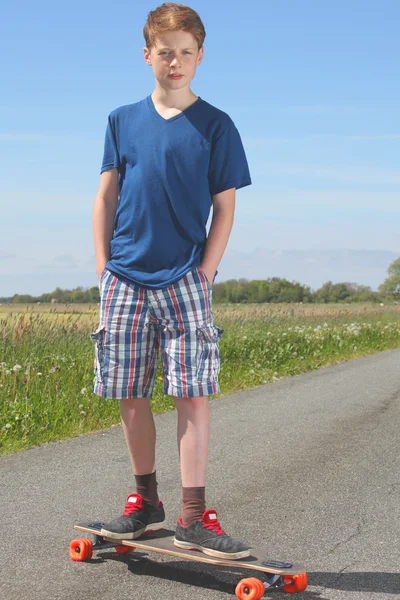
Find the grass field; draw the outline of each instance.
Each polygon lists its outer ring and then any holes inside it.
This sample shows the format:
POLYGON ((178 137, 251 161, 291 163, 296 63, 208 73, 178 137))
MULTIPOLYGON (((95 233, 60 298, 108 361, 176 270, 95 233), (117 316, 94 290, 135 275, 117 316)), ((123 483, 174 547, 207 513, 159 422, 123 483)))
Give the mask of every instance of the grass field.
MULTIPOLYGON (((119 424, 119 401, 97 397, 93 392, 93 379, 94 345, 88 334, 97 328, 99 316, 99 305, 0 305, 0 453, 4 454, 119 424)), ((214 322, 225 331, 220 341, 221 361, 220 385, 222 395, 249 388, 284 377, 306 372, 362 356, 400 347, 400 306, 362 305, 272 305, 268 304, 236 305, 213 305, 214 322)), ((175 408, 173 397, 163 395, 161 391, 161 365, 159 360, 156 384, 152 401, 154 415, 175 408)))

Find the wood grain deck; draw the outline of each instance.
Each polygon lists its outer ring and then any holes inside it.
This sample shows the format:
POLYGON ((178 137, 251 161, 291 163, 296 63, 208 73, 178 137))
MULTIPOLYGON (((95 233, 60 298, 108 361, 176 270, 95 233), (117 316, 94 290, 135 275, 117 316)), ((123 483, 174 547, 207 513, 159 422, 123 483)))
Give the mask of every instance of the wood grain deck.
MULTIPOLYGON (((156 532, 142 535, 140 538, 133 540, 116 540, 102 536, 105 541, 118 545, 123 545, 150 552, 160 553, 179 558, 220 566, 234 567, 259 571, 280 575, 294 575, 306 572, 305 567, 300 564, 287 562, 288 566, 284 568, 278 568, 267 564, 277 560, 267 557, 263 554, 263 550, 251 547, 251 555, 244 560, 234 560, 222 559, 206 555, 202 552, 193 550, 187 550, 176 548, 173 541, 175 532, 171 530, 163 529, 156 532)), ((96 535, 101 535, 101 522, 95 522, 93 523, 81 523, 74 526, 76 530, 96 535)))

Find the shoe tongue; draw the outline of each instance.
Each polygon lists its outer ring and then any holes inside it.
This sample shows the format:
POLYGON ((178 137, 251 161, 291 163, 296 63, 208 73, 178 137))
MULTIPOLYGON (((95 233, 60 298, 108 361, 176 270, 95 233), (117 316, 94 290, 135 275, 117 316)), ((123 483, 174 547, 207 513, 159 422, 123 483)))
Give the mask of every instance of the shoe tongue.
POLYGON ((202 517, 203 523, 208 524, 206 525, 216 523, 218 522, 216 510, 211 509, 204 512, 202 517))
POLYGON ((132 493, 134 494, 130 494, 127 499, 127 503, 131 503, 141 508, 143 508, 143 498, 140 494, 132 493))

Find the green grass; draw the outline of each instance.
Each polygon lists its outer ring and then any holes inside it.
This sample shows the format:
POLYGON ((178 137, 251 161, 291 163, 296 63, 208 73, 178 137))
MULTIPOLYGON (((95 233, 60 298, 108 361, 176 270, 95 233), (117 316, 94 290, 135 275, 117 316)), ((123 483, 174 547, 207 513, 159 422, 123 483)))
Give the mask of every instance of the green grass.
MULTIPOLYGON (((78 312, 74 309, 71 313, 19 311, 15 314, 9 313, 0 323, 0 453, 5 454, 88 432, 99 430, 120 423, 118 401, 98 397, 93 392, 93 375, 94 346, 88 334, 97 327, 97 311, 78 312)), ((221 362, 220 386, 222 395, 246 389, 287 376, 294 375, 382 351, 400 347, 400 307, 368 307, 353 309, 349 307, 327 307, 325 312, 320 308, 265 306, 261 308, 247 305, 243 307, 214 307, 214 320, 225 332, 220 340, 221 362)), ((152 402, 153 414, 175 409, 173 398, 162 394, 161 365, 159 361, 156 383, 152 402)))

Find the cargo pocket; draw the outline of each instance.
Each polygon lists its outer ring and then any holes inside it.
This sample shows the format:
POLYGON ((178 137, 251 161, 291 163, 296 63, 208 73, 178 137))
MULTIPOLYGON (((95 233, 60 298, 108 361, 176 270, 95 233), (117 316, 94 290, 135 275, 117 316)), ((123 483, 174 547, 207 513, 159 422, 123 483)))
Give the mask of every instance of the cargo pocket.
POLYGON ((218 343, 224 331, 214 324, 210 323, 204 323, 196 328, 196 334, 197 343, 196 362, 196 378, 198 383, 203 383, 216 380, 220 371, 220 355, 218 343))
POLYGON ((103 382, 103 375, 104 353, 104 343, 105 325, 101 323, 95 332, 90 333, 90 337, 94 344, 95 353, 94 366, 94 373, 96 377, 99 382, 103 382))

